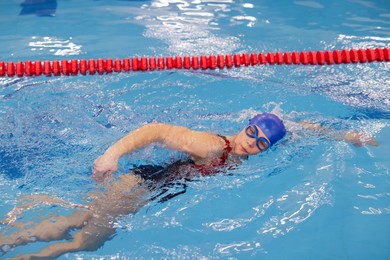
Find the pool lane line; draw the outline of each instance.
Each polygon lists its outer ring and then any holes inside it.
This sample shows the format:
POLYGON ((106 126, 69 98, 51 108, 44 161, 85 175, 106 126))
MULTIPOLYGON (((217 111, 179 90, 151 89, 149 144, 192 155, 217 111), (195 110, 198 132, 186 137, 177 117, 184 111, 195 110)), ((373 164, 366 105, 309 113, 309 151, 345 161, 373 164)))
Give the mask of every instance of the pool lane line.
POLYGON ((149 71, 178 69, 195 70, 208 70, 237 68, 243 66, 274 65, 325 65, 357 63, 386 62, 390 62, 390 48, 386 48, 349 49, 337 50, 289 52, 247 53, 223 54, 213 55, 189 56, 145 57, 136 57, 120 59, 118 58, 114 60, 110 58, 105 59, 99 58, 97 60, 93 59, 50 60, 46 60, 42 62, 40 60, 32 61, 28 60, 24 62, 20 61, 16 62, 16 64, 12 61, 5 62, 0 60, 0 77, 5 77, 54 76, 99 75, 124 72, 137 71, 149 71))

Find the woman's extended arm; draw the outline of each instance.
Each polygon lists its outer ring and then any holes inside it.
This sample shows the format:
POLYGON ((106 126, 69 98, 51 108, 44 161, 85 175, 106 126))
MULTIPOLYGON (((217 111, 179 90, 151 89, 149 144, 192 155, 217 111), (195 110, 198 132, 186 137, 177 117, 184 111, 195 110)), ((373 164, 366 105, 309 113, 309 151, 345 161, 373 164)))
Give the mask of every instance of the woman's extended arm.
POLYGON ((341 131, 328 127, 324 127, 318 124, 314 124, 305 122, 301 122, 302 127, 306 129, 313 130, 314 130, 321 134, 331 136, 337 140, 344 140, 358 147, 367 145, 378 146, 380 145, 377 142, 374 137, 367 133, 362 132, 350 131, 341 131))
POLYGON ((194 131, 184 127, 158 123, 150 123, 139 128, 131 132, 107 149, 104 154, 95 160, 92 178, 93 177, 96 181, 102 181, 108 176, 117 171, 119 158, 124 155, 132 152, 140 148, 156 142, 159 142, 172 149, 181 151, 187 153, 195 158, 207 158, 211 153, 219 150, 223 150, 224 145, 219 138, 212 134, 205 132, 194 131))

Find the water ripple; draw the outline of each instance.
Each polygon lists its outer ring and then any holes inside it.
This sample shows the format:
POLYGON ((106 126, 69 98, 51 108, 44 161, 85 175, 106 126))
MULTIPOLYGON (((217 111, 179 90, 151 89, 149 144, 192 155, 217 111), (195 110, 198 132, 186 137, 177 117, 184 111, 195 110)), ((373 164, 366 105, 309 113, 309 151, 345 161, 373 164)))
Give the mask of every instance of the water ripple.
MULTIPOLYGON (((229 36, 222 36, 214 34, 213 31, 217 31, 221 29, 217 18, 225 13, 230 11, 229 5, 233 1, 157 1, 147 5, 143 5, 143 9, 147 11, 147 15, 137 16, 136 20, 144 22, 146 27, 145 36, 160 39, 166 41, 169 45, 169 51, 174 54, 179 55, 179 54, 194 55, 227 52, 231 52, 240 46, 238 38, 229 36)), ((249 26, 252 26, 256 18, 248 16, 238 16, 232 20, 249 21, 249 26)))
POLYGON ((235 242, 227 244, 217 243, 214 250, 220 254, 223 255, 230 255, 234 253, 236 253, 248 251, 258 250, 262 251, 261 246, 262 245, 258 242, 240 241, 242 242, 235 242))
POLYGON ((78 55, 82 53, 82 45, 78 45, 72 42, 72 37, 66 40, 65 39, 61 39, 54 37, 39 37, 36 36, 32 37, 32 41, 28 44, 31 48, 32 51, 36 51, 40 52, 47 51, 57 56, 71 56, 78 55))

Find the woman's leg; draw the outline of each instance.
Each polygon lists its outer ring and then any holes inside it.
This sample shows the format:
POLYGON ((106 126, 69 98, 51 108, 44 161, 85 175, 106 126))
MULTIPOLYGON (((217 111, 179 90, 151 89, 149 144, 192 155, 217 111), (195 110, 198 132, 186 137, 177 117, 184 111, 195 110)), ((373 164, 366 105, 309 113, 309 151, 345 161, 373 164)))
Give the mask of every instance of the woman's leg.
POLYGON ((15 257, 15 259, 53 259, 58 257, 66 253, 81 251, 92 251, 96 250, 101 246, 115 234, 115 228, 107 223, 103 227, 102 223, 97 223, 94 221, 89 221, 82 229, 74 235, 72 240, 65 242, 57 242, 46 247, 39 252, 15 257))
MULTIPOLYGON (((93 251, 97 249, 101 246, 115 234, 115 229, 113 225, 115 218, 135 213, 140 208, 147 203, 144 196, 149 192, 146 188, 139 184, 143 183, 143 179, 130 174, 125 175, 121 175, 118 180, 112 183, 107 186, 107 192, 96 197, 95 201, 91 202, 88 206, 90 210, 86 219, 76 223, 81 224, 82 229, 74 235, 72 241, 54 243, 43 249, 38 253, 20 256, 20 259, 53 258, 69 252, 86 251, 93 251)), ((40 227, 45 230, 49 224, 46 220, 40 227)), ((68 225, 59 226, 54 229, 62 230, 68 225)), ((50 239, 44 241, 55 240, 50 239)), ((50 236, 45 236, 47 239, 50 236)), ((50 238, 55 238, 52 235, 50 238)))
POLYGON ((19 228, 20 230, 7 235, 4 234, 0 235, 0 246, 4 246, 7 245, 11 247, 22 245, 32 242, 37 241, 44 241, 61 240, 67 238, 68 234, 71 229, 83 227, 91 217, 91 212, 87 211, 78 211, 80 212, 75 212, 68 216, 51 216, 36 224, 31 227, 24 227, 26 226, 30 226, 33 224, 21 224, 19 228))

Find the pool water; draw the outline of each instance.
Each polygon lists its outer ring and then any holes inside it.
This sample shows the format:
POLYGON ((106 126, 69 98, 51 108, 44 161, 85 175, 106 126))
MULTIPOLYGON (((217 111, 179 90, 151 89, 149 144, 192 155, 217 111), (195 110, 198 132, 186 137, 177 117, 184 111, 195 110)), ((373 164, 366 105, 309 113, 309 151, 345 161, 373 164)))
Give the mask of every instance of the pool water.
MULTIPOLYGON (((272 151, 251 158, 225 174, 200 178, 188 183, 187 192, 162 203, 152 201, 135 214, 116 220, 117 234, 96 251, 64 254, 59 259, 306 259, 388 259, 390 255, 390 162, 389 158, 390 78, 388 62, 325 66, 262 66, 210 71, 184 71, 178 70, 69 77, 0 78, 0 214, 5 214, 23 202, 23 196, 44 194, 57 197, 69 202, 62 205, 46 205, 42 203, 25 210, 17 222, 37 221, 49 214, 67 215, 73 210, 69 203, 86 203, 88 194, 98 188, 90 177, 94 159, 103 153, 107 147, 127 133, 148 122, 156 121, 186 126, 198 130, 230 135, 240 131, 251 116, 260 111, 278 111, 286 121, 307 120, 337 129, 367 132, 375 137, 380 146, 357 147, 329 136, 319 136, 290 122, 288 136, 272 151)), ((11 1, 0 2, 1 41, 0 60, 6 61, 58 59, 120 58, 138 56, 201 55, 251 52, 288 51, 390 47, 390 6, 388 1, 235 1, 231 0, 197 1, 100 1, 96 0, 74 1, 11 1)), ((184 156, 157 145, 142 149, 121 159, 119 173, 126 173, 133 164, 163 164, 184 156)), ((49 243, 39 242, 10 249, 4 257, 39 251, 49 243)), ((1 233, 8 227, 2 224, 1 233)))

